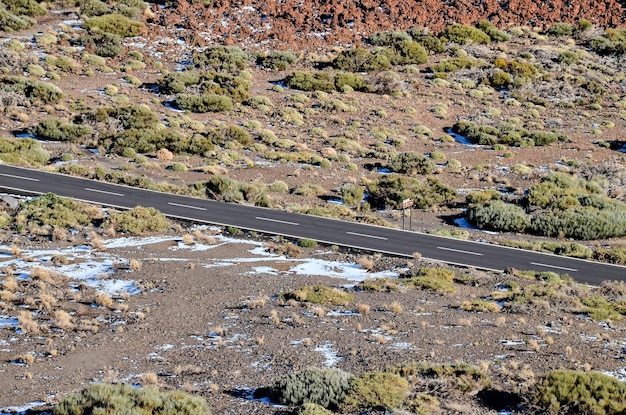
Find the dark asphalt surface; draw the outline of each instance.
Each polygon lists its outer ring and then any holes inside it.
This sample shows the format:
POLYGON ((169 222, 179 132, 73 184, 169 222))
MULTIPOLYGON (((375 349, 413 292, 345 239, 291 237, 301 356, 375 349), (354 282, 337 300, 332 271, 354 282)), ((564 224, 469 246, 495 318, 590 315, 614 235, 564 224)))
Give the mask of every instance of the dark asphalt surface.
POLYGON ((121 208, 131 208, 139 205, 157 208, 167 216, 187 219, 198 222, 229 226, 271 234, 313 239, 322 242, 403 256, 411 256, 415 252, 420 252, 423 258, 459 265, 499 271, 509 267, 525 270, 551 271, 570 274, 577 282, 597 285, 606 280, 626 280, 626 267, 498 246, 484 243, 454 239, 425 234, 306 215, 282 212, 268 209, 156 192, 35 170, 21 168, 0 164, 0 190, 20 194, 40 194, 50 192, 92 203, 121 208))

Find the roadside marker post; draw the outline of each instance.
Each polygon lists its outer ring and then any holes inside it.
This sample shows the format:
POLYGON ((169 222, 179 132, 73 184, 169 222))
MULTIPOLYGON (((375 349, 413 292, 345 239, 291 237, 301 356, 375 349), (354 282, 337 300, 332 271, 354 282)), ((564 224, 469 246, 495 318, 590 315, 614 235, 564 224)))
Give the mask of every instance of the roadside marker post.
POLYGON ((410 208, 413 206, 413 200, 409 198, 410 199, 404 199, 402 203, 402 228, 404 231, 405 227, 405 210, 409 208, 409 229, 411 232, 412 228, 412 213, 410 208))

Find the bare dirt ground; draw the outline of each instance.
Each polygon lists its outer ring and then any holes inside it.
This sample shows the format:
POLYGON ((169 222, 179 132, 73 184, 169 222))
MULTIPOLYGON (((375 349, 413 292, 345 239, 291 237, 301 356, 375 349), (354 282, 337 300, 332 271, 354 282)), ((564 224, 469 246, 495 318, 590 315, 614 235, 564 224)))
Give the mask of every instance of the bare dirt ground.
MULTIPOLYGON (((273 414, 281 409, 265 401, 251 399, 256 389, 266 387, 285 374, 311 367, 337 367, 356 374, 404 363, 427 361, 432 363, 465 362, 478 365, 491 375, 495 388, 514 393, 533 383, 540 374, 559 368, 606 371, 623 378, 626 374, 623 357, 626 328, 623 323, 597 323, 582 314, 568 312, 568 304, 540 302, 532 305, 506 306, 499 312, 467 312, 459 307, 463 301, 487 297, 506 281, 529 285, 529 280, 473 270, 455 269, 457 293, 443 295, 428 291, 404 288, 389 292, 361 291, 354 287, 360 280, 397 276, 413 266, 439 266, 394 258, 369 256, 374 265, 369 273, 356 263, 363 254, 335 251, 322 247, 305 249, 299 259, 271 256, 265 250, 274 242, 266 240, 222 238, 218 229, 186 230, 179 230, 155 239, 103 239, 96 249, 86 246, 82 255, 68 249, 80 247, 80 236, 71 244, 30 244, 25 238, 5 235, 13 245, 0 245, 0 268, 23 269, 24 277, 36 267, 61 271, 51 260, 51 252, 71 263, 108 263, 95 278, 103 281, 130 280, 141 291, 133 295, 111 294, 115 304, 96 305, 88 288, 70 278, 65 284, 80 287, 81 295, 60 296, 58 305, 71 310, 71 325, 60 326, 53 312, 42 308, 39 327, 27 332, 8 325, 0 329, 0 408, 17 407, 35 402, 52 403, 69 392, 80 389, 95 381, 112 381, 183 389, 205 396, 214 414, 273 414), (319 284, 344 289, 356 297, 349 306, 310 305, 280 299, 280 294, 303 286, 319 284), (30 353, 32 360, 22 358, 30 353)), ((442 408, 449 413, 492 413, 501 409, 515 409, 516 402, 485 402, 473 395, 442 400, 442 408)))

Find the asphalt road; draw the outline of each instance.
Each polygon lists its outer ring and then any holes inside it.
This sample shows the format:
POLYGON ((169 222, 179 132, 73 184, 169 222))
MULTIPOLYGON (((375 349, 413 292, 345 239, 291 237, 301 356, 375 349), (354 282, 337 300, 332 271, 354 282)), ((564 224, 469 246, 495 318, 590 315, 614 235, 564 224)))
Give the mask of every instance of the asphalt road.
POLYGON ((0 164, 0 189, 9 193, 26 194, 39 194, 51 192, 63 196, 98 204, 126 209, 138 206, 154 207, 168 216, 206 223, 229 226, 271 234, 313 239, 320 242, 409 257, 415 252, 420 252, 423 258, 453 264, 498 271, 511 267, 522 270, 550 271, 569 274, 578 282, 597 285, 606 280, 626 280, 626 267, 619 266, 504 247, 483 243, 442 237, 420 233, 299 214, 289 213, 249 206, 188 197, 117 185, 58 174, 0 164))

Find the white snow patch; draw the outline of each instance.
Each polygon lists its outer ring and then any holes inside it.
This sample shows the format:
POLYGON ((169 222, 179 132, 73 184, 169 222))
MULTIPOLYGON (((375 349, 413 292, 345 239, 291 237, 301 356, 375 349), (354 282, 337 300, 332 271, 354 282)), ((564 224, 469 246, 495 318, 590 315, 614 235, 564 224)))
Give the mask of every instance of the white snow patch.
POLYGON ((326 359, 324 365, 324 366, 329 367, 334 367, 342 359, 333 348, 334 344, 333 342, 328 341, 322 345, 316 347, 314 350, 322 353, 326 359))

